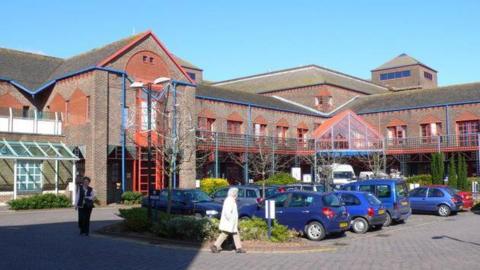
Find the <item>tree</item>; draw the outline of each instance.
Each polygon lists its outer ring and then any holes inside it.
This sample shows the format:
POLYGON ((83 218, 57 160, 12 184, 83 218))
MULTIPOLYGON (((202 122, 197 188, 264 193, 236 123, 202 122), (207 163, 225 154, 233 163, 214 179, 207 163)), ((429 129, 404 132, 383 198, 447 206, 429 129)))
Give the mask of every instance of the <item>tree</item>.
POLYGON ((457 188, 460 190, 465 190, 469 187, 467 187, 468 183, 467 174, 468 170, 466 161, 464 156, 460 155, 459 154, 458 163, 458 167, 457 172, 458 170, 457 188))
POLYGON ((448 185, 453 188, 457 188, 457 171, 456 169, 454 156, 453 154, 449 161, 448 178, 448 185))
POLYGON ((443 183, 444 175, 444 157, 443 153, 434 153, 433 155, 432 153, 431 167, 432 183, 435 184, 441 184, 443 183))

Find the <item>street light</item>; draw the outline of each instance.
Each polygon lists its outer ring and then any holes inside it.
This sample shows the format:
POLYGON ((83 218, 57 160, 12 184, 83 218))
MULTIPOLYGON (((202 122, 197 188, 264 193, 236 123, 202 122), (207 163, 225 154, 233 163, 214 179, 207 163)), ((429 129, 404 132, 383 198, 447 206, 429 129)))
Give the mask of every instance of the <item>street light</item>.
POLYGON ((143 89, 146 85, 147 89, 147 131, 148 129, 147 136, 147 156, 148 164, 147 168, 148 172, 147 174, 148 184, 148 216, 151 221, 152 215, 152 205, 151 201, 152 187, 152 172, 151 174, 152 166, 152 150, 151 131, 152 127, 151 126, 152 119, 151 118, 152 96, 152 92, 151 94, 153 84, 161 84, 170 81, 170 78, 164 77, 159 77, 153 81, 153 83, 149 82, 145 83, 138 81, 133 82, 129 87, 137 89, 143 89))

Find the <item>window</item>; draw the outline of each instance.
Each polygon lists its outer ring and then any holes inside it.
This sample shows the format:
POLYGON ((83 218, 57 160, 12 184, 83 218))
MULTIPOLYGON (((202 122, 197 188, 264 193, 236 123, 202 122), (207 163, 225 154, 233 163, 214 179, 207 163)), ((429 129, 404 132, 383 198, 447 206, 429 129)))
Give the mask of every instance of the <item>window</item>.
POLYGON ((247 189, 246 192, 246 197, 249 198, 257 198, 257 195, 256 190, 251 189, 247 189))
POLYGON ((153 57, 149 57, 149 61, 152 65, 154 61, 154 58, 153 57))
POLYGON ((24 118, 28 118, 29 116, 29 106, 23 106, 22 111, 22 117, 24 118))
POLYGON ((367 200, 370 203, 368 204, 375 205, 380 205, 381 203, 381 201, 376 197, 372 194, 370 193, 368 193, 365 195, 367 200))
POLYGON ((301 194, 292 194, 290 201, 288 205, 290 207, 307 207, 311 205, 313 201, 313 196, 309 196, 301 194))
POLYGON ((285 139, 287 137, 288 127, 278 126, 277 127, 277 137, 282 138, 280 139, 285 139))
POLYGON ((428 197, 435 197, 437 198, 444 197, 444 193, 439 189, 435 188, 431 189, 429 189, 428 192, 428 197))
POLYGON ((228 133, 237 134, 241 134, 241 128, 242 122, 237 121, 233 121, 229 120, 227 122, 227 131, 228 133))
POLYGON ((288 197, 288 194, 281 194, 272 198, 275 202, 275 206, 276 208, 281 207, 285 207, 285 205, 287 201, 288 197))
POLYGON ((395 72, 385 73, 380 74, 380 80, 388 80, 402 78, 406 77, 410 77, 411 75, 411 71, 409 70, 405 70, 403 71, 399 71, 395 72))
POLYGON ((330 106, 333 105, 333 101, 332 96, 317 96, 315 99, 315 104, 317 107, 320 106, 326 105, 330 106))
POLYGON ((257 136, 266 136, 266 131, 267 125, 263 124, 254 124, 254 135, 257 136))
POLYGON ((238 191, 238 197, 241 198, 245 197, 245 189, 239 188, 238 191))
POLYGON ((215 119, 203 117, 198 117, 198 129, 204 131, 213 131, 213 125, 215 121, 215 119))
POLYGON ((351 194, 341 194, 342 201, 344 202, 346 206, 350 206, 359 205, 362 203, 360 201, 355 195, 351 194))
POLYGON ((427 192, 427 188, 419 188, 412 190, 412 191, 409 196, 413 198, 424 198, 426 196, 427 192))
POLYGON ((386 185, 377 185, 377 194, 376 194, 378 198, 390 198, 391 196, 391 191, 390 186, 386 185))
POLYGON ((390 145, 391 144, 402 144, 406 141, 403 140, 406 138, 406 126, 395 126, 391 127, 387 127, 387 137, 390 145))
POLYGON ((192 72, 187 72, 187 74, 190 78, 191 79, 194 81, 196 80, 196 74, 192 72))
POLYGON ((17 187, 18 191, 40 191, 42 187, 42 161, 25 161, 17 161, 16 172, 17 187))
POLYGON ((323 196, 322 195, 322 200, 325 206, 336 207, 342 206, 341 205, 340 199, 335 195, 333 194, 328 194, 323 196))
POLYGON ((298 128, 297 131, 297 138, 299 142, 304 142, 307 138, 306 133, 307 135, 308 129, 306 129, 298 128))
POLYGON ((223 198, 227 197, 228 189, 222 189, 218 191, 214 194, 215 199, 216 198, 223 198))
POLYGON ((430 73, 425 71, 424 74, 424 78, 428 79, 429 80, 433 80, 433 75, 430 73))
POLYGON ((373 193, 371 194, 375 194, 375 186, 371 185, 360 185, 359 187, 359 191, 368 192, 373 193))
POLYGON ((147 62, 148 58, 149 57, 144 55, 143 58, 143 62, 147 62))
POLYGON ((395 185, 395 189, 396 195, 398 198, 403 198, 407 197, 408 193, 408 190, 406 185, 404 184, 399 184, 399 183, 395 185))
POLYGON ((472 121, 465 121, 457 122, 457 125, 459 138, 458 138, 460 147, 461 146, 475 146, 477 141, 477 133, 480 132, 480 121, 478 120, 474 120, 472 121))
POLYGON ((431 143, 433 142, 432 137, 441 136, 442 131, 442 127, 441 123, 429 123, 427 124, 421 124, 420 129, 421 127, 421 134, 423 143, 431 143))

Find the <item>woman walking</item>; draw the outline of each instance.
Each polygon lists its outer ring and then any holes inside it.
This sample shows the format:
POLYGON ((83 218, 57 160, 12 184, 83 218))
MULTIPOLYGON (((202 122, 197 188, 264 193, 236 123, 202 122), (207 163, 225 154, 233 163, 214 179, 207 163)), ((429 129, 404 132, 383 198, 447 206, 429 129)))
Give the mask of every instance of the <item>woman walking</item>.
POLYGON ((242 247, 240 238, 238 230, 238 214, 237 205, 236 201, 238 196, 238 188, 230 188, 228 191, 228 195, 223 204, 220 222, 219 226, 220 234, 215 243, 211 246, 211 250, 214 254, 220 252, 222 243, 224 242, 229 235, 232 235, 237 253, 244 253, 246 252, 242 247))
POLYGON ((77 194, 76 196, 77 200, 75 206, 76 204, 76 210, 78 210, 78 223, 80 230, 80 235, 88 236, 89 234, 90 218, 92 210, 94 206, 95 192, 92 187, 89 186, 91 181, 89 177, 84 177, 82 183, 77 190, 77 194))

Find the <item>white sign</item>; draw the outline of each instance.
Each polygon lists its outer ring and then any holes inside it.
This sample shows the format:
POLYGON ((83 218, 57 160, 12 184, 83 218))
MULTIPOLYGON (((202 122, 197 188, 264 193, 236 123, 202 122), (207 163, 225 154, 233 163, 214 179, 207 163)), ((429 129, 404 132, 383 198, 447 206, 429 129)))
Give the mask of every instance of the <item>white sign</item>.
POLYGON ((303 182, 310 183, 312 182, 312 178, 311 174, 304 174, 303 177, 303 182))
POLYGON ((275 201, 273 200, 266 200, 265 203, 265 218, 268 219, 275 219, 275 201))
POLYGON ((292 177, 300 181, 301 179, 301 168, 299 167, 292 167, 291 169, 291 173, 292 177))
POLYGON ((200 188, 200 180, 195 180, 195 182, 196 188, 200 188))

